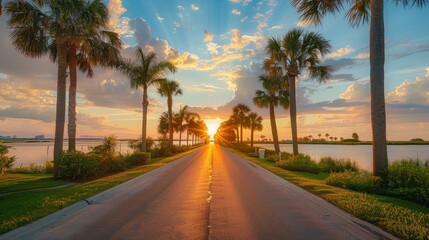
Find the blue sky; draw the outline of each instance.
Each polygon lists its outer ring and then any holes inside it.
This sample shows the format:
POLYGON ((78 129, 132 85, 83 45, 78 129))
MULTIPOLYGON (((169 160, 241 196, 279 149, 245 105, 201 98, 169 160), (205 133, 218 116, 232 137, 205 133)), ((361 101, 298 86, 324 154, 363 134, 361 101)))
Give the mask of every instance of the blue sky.
MULTIPOLYGON (((262 73, 259 67, 265 56, 264 49, 267 37, 282 37, 290 28, 301 27, 308 31, 316 31, 324 35, 332 44, 332 54, 325 58, 325 63, 331 65, 337 70, 331 80, 322 84, 302 76, 298 85, 298 136, 315 135, 326 132, 339 137, 349 138, 352 132, 358 132, 362 139, 370 139, 369 91, 369 66, 368 55, 369 29, 367 24, 355 29, 350 27, 342 14, 325 17, 322 26, 311 26, 301 21, 289 1, 271 0, 191 0, 173 1, 169 0, 145 1, 110 0, 105 2, 111 12, 110 28, 119 32, 126 45, 122 53, 130 58, 137 44, 147 51, 155 51, 159 58, 175 62, 180 70, 169 78, 179 80, 185 95, 175 98, 175 110, 184 105, 188 105, 206 119, 227 119, 233 106, 238 103, 245 103, 265 118, 263 135, 270 136, 267 109, 256 109, 251 100, 255 90, 260 87, 256 77, 262 73)), ((428 138, 429 134, 429 35, 429 9, 406 9, 388 1, 385 8, 386 51, 385 79, 388 125, 388 138, 392 140, 407 140, 414 137, 428 138)), ((47 58, 37 59, 25 58, 14 50, 9 38, 5 15, 0 18, 0 47, 5 50, 0 56, 0 135, 32 136, 38 134, 53 135, 55 84, 55 67, 47 58), (34 123, 30 129, 27 122, 34 123)), ((105 134, 115 134, 121 137, 138 137, 140 130, 141 112, 141 92, 130 89, 128 80, 115 70, 98 69, 93 80, 82 75, 79 80, 78 135, 96 134, 101 128, 105 134)), ((153 88, 150 92, 151 104, 149 122, 152 136, 156 137, 156 123, 159 116, 166 108, 166 103, 153 88)), ((290 139, 289 115, 284 109, 277 109, 279 134, 281 139, 290 139)))

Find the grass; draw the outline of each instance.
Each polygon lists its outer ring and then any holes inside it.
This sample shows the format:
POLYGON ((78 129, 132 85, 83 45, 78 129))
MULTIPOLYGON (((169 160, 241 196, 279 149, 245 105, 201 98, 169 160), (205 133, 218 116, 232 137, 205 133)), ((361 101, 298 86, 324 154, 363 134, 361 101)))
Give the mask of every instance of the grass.
MULTIPOLYGON (((0 197, 0 234, 7 232, 45 216, 57 211, 74 203, 82 200, 115 186, 165 165, 196 150, 197 149, 193 149, 170 157, 155 159, 151 160, 149 164, 138 167, 122 172, 91 181, 86 182, 67 187, 55 189, 42 189, 37 191, 23 192, 19 192, 0 197)), ((40 175, 40 178, 31 174, 26 180, 22 180, 20 184, 15 184, 10 180, 0 183, 11 192, 18 191, 19 188, 23 189, 27 185, 27 189, 31 186, 35 187, 35 184, 28 182, 31 178, 37 181, 45 181, 45 187, 50 182, 57 182, 45 175, 40 175)), ((15 179, 21 177, 15 175, 15 179)))
POLYGON ((54 187, 66 184, 69 181, 59 180, 54 180, 52 174, 16 174, 6 173, 0 177, 0 194, 20 191, 37 189, 42 188, 54 187))
POLYGON ((276 167, 274 163, 248 156, 243 153, 233 149, 228 149, 240 156, 297 185, 321 197, 327 201, 361 219, 368 221, 397 236, 403 239, 429 239, 429 209, 417 204, 394 198, 370 194, 360 193, 328 185, 324 182, 328 175, 325 173, 320 173, 316 175, 308 173, 290 171, 276 167))

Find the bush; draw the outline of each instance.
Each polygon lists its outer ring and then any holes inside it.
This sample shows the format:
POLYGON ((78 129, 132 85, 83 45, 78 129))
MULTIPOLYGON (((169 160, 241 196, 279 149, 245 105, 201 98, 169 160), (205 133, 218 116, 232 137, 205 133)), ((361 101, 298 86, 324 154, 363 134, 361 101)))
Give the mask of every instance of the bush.
POLYGON ((389 165, 388 169, 388 173, 386 177, 386 183, 388 188, 385 192, 386 194, 394 196, 400 198, 416 202, 424 205, 429 207, 429 168, 426 164, 422 164, 419 160, 413 160, 404 160, 395 162, 389 165))
MULTIPOLYGON (((142 141, 140 140, 132 140, 128 142, 128 146, 135 151, 141 151, 142 141)), ((146 151, 151 151, 155 143, 153 139, 151 137, 147 137, 146 140, 146 151)))
POLYGON ((284 160, 277 162, 277 166, 288 170, 297 171, 309 172, 310 173, 317 174, 321 171, 320 170, 317 164, 314 160, 312 160, 310 156, 302 154, 300 154, 296 156, 294 155, 290 155, 284 160))
POLYGON ((125 163, 127 166, 142 165, 146 164, 150 161, 151 155, 151 153, 149 152, 135 152, 125 157, 125 163))
POLYGON ((367 172, 360 172, 350 171, 346 170, 346 171, 338 173, 331 173, 327 179, 326 178, 326 183, 329 185, 345 188, 357 191, 364 192, 372 193, 376 192, 380 185, 380 178, 374 176, 367 172))
POLYGON ((151 154, 153 158, 164 157, 171 156, 171 150, 168 146, 168 141, 164 140, 161 140, 157 146, 151 150, 151 154))
POLYGON ((97 176, 100 172, 100 167, 99 156, 94 154, 86 154, 82 152, 78 151, 68 151, 62 153, 58 158, 58 160, 56 160, 56 164, 58 164, 59 170, 59 177, 70 180, 84 180, 90 177, 97 176))
POLYGON ((125 161, 125 157, 121 154, 119 154, 113 157, 101 157, 100 160, 100 170, 102 174, 122 171, 126 169, 125 161))
POLYGON ((343 172, 347 170, 348 171, 358 171, 358 167, 357 167, 355 162, 350 160, 351 159, 336 159, 329 157, 322 157, 319 162, 318 164, 321 171, 329 173, 332 172, 343 172))
POLYGON ((45 166, 45 173, 48 174, 53 174, 54 172, 54 168, 53 161, 46 161, 45 166))

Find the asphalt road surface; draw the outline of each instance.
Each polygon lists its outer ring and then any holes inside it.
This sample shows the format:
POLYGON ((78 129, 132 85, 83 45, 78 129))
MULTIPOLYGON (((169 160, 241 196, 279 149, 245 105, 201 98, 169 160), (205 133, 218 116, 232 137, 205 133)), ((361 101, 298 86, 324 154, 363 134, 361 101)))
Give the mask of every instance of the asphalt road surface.
POLYGON ((0 239, 223 239, 366 239, 395 239, 391 235, 370 224, 355 218, 292 184, 237 156, 219 146, 211 144, 165 166, 88 199, 80 202, 35 222, 0 236, 0 239))

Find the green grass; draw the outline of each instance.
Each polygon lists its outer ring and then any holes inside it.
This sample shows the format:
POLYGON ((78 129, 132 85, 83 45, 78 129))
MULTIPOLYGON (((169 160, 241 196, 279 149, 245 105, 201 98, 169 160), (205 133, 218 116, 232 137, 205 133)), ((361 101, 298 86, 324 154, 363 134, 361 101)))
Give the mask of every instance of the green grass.
MULTIPOLYGON (((115 174, 91 181, 86 182, 67 187, 55 189, 42 189, 37 191, 19 192, 0 197, 0 234, 10 231, 21 226, 59 210, 67 206, 96 194, 127 181, 148 172, 152 171, 196 150, 196 148, 170 157, 154 159, 148 164, 115 174)), ((18 189, 17 185, 12 184, 9 181, 3 185, 8 186, 10 192, 18 189)), ((49 177, 43 175, 38 179, 44 179, 49 182, 49 177)), ((39 180, 33 176, 33 180, 39 180)), ((51 182, 58 182, 51 179, 50 179, 51 182)), ((35 184, 27 183, 27 186, 35 184)), ((20 181, 28 181, 28 179, 20 181)), ((20 176, 24 177, 28 175, 20 176)))
POLYGON ((327 201, 361 219, 368 221, 397 236, 403 239, 429 239, 429 209, 417 204, 394 198, 383 196, 361 193, 332 186, 326 185, 325 180, 328 174, 324 173, 316 175, 308 173, 294 172, 276 167, 274 163, 247 156, 243 153, 233 149, 229 150, 246 159, 289 181, 321 197, 327 201))
POLYGON ((52 174, 19 174, 7 173, 0 176, 0 194, 28 190, 43 188, 54 187, 66 184, 69 181, 59 180, 54 180, 52 174))

